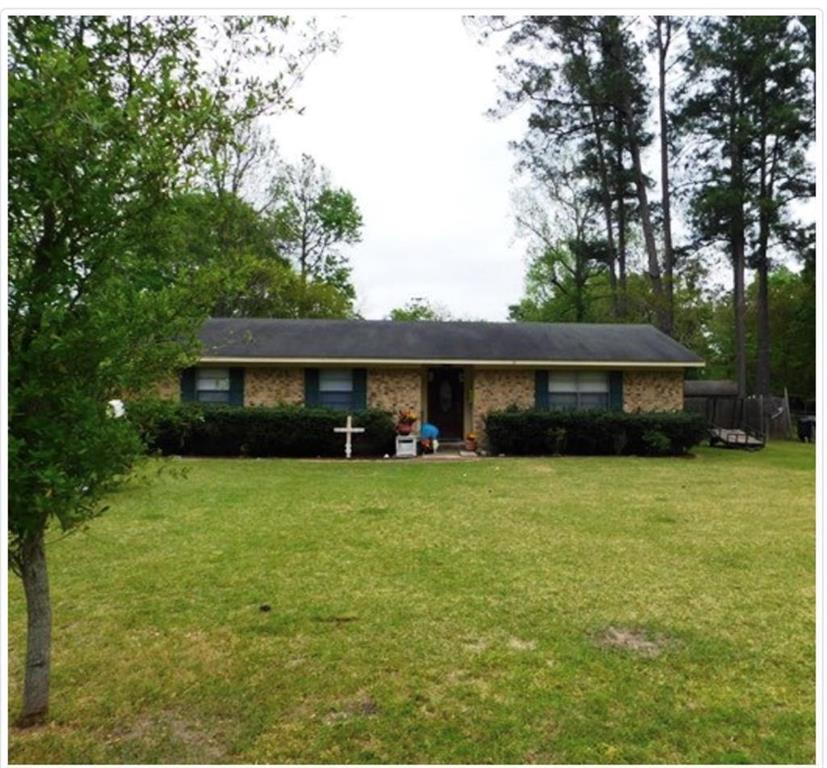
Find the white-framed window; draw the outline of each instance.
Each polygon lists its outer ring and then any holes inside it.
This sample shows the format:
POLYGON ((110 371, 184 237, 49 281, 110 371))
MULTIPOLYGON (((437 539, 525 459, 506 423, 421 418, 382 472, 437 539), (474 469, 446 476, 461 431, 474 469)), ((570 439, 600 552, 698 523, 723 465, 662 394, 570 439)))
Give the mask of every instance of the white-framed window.
POLYGON ((353 369, 319 369, 319 401, 320 405, 340 410, 351 410, 353 405, 353 369))
POLYGON ((230 373, 229 368, 196 368, 195 394, 197 402, 214 403, 230 403, 230 373))
POLYGON ((548 378, 548 401, 550 409, 567 410, 609 409, 609 374, 605 372, 579 371, 550 371, 548 378))

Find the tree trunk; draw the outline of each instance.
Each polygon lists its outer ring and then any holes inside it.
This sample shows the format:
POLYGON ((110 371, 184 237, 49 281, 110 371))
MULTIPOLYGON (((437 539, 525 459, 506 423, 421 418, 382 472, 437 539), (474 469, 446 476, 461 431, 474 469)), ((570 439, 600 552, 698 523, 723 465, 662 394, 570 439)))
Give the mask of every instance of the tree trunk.
POLYGON ((745 250, 745 229, 743 195, 743 161, 739 143, 733 139, 730 149, 733 190, 740 198, 734 207, 731 225, 730 241, 732 250, 734 319, 735 325, 735 357, 736 379, 738 387, 738 396, 742 398, 747 395, 746 330, 745 272, 746 265, 745 250))
POLYGON ((768 250, 771 221, 771 209, 774 193, 775 172, 779 149, 779 137, 775 137, 770 165, 768 170, 766 114, 766 95, 764 90, 762 94, 762 130, 760 156, 759 193, 759 238, 756 264, 758 277, 757 316, 757 346, 756 393, 767 396, 771 395, 771 353, 769 291, 769 273, 770 269, 768 250))
MULTIPOLYGON (((745 251, 743 233, 743 222, 739 231, 734 231, 732 238, 733 280, 734 290, 733 294, 735 333, 735 356, 736 378, 738 389, 738 398, 746 397, 747 391, 746 338, 745 265, 745 251)), ((738 230, 738 224, 733 224, 733 230, 738 230)))
POLYGON ((769 268, 768 261, 765 257, 760 259, 757 265, 758 292, 757 303, 757 348, 756 394, 769 396, 771 387, 770 374, 771 363, 770 354, 770 324, 769 301, 769 268))
POLYGON ((23 705, 17 724, 23 728, 42 722, 47 714, 49 698, 50 651, 51 631, 51 611, 47 568, 42 531, 24 541, 21 551, 20 567, 27 605, 27 642, 23 705))
POLYGON ((621 139, 623 135, 622 116, 616 112, 615 117, 616 134, 618 138, 616 149, 616 189, 615 193, 617 210, 617 228, 618 232, 617 249, 617 256, 620 300, 619 305, 619 319, 625 320, 628 315, 626 268, 626 210, 625 206, 626 188, 626 182, 623 152, 623 143, 621 139))
POLYGON ((671 37, 671 25, 670 18, 657 16, 657 25, 659 80, 659 108, 662 200, 663 218, 663 247, 664 281, 667 327, 666 332, 671 335, 674 327, 674 261, 671 222, 671 198, 670 193, 668 128, 666 106, 666 59, 671 37), (665 38, 662 33, 662 25, 665 25, 665 38))
POLYGON ((621 88, 622 94, 622 103, 628 146, 632 161, 636 189, 639 203, 641 220, 647 257, 648 273, 654 296, 657 321, 661 331, 668 332, 668 320, 666 316, 659 260, 648 200, 645 175, 643 171, 637 130, 628 86, 625 82, 629 76, 626 66, 624 42, 617 36, 614 40, 615 57, 624 83, 621 88))
POLYGON ((615 264, 617 257, 612 222, 612 207, 609 175, 605 153, 603 132, 601 128, 601 122, 602 117, 592 104, 591 111, 600 180, 601 202, 603 210, 605 223, 609 258, 608 264, 613 306, 613 313, 616 320, 619 316, 619 310, 615 264))

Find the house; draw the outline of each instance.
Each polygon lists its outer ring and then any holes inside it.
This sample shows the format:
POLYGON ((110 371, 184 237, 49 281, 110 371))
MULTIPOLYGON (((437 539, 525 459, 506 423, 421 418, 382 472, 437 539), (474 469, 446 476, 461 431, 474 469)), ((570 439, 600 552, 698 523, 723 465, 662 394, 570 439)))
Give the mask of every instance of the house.
POLYGON ((483 322, 411 322, 350 320, 217 319, 208 320, 199 333, 204 348, 198 365, 183 372, 178 382, 168 382, 160 388, 165 396, 190 401, 237 404, 246 407, 285 404, 320 405, 347 411, 370 407, 394 412, 408 407, 440 428, 443 439, 460 439, 471 430, 484 439, 484 416, 490 411, 510 406, 571 409, 604 408, 630 412, 682 410, 685 370, 705 365, 694 353, 650 325, 483 322))

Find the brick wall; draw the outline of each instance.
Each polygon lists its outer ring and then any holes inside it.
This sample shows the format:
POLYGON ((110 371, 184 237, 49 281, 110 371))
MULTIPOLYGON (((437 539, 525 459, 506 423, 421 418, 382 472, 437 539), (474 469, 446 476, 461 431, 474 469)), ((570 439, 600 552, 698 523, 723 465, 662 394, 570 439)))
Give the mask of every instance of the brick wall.
POLYGON ((417 368, 368 368, 367 373, 367 405, 371 408, 375 408, 388 411, 395 415, 402 409, 413 409, 421 420, 422 413, 422 371, 417 368))
POLYGON ((249 367, 245 369, 244 386, 244 406, 273 406, 281 404, 289 404, 300 405, 304 403, 304 369, 295 367, 291 368, 249 367))
POLYGON ((516 405, 521 408, 532 408, 535 403, 535 374, 533 370, 504 370, 476 368, 473 377, 473 400, 472 404, 473 422, 473 429, 480 441, 484 441, 484 418, 490 410, 502 410, 511 405, 516 405))
POLYGON ((684 375, 682 370, 675 371, 625 371, 623 383, 623 407, 625 412, 646 411, 660 411, 683 410, 683 385, 684 375))

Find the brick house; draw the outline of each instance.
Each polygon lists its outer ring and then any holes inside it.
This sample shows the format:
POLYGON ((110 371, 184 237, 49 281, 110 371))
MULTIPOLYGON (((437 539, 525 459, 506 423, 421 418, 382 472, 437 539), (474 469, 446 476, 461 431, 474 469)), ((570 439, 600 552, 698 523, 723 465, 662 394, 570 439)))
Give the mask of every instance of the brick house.
POLYGON ((284 404, 324 405, 345 411, 371 407, 393 412, 408 408, 439 427, 444 440, 459 439, 473 430, 483 440, 485 414, 513 405, 523 408, 606 408, 630 412, 682 410, 685 369, 704 366, 703 361, 679 343, 649 325, 464 322, 410 322, 347 320, 209 319, 199 332, 204 351, 197 366, 183 371, 179 380, 160 385, 162 396, 190 401, 229 403, 248 407, 284 404))

